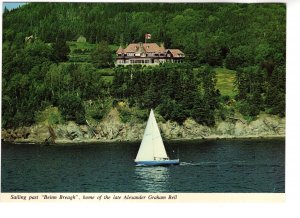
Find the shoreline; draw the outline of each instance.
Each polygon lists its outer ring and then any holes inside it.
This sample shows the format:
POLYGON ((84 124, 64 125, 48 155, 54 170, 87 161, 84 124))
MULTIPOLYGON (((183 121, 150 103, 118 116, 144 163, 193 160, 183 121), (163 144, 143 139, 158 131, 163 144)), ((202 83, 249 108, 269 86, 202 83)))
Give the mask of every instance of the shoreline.
MULTIPOLYGON (((168 139, 164 139, 164 142, 171 142, 192 141, 203 141, 234 140, 265 140, 280 139, 284 139, 285 141, 286 136, 284 135, 268 135, 264 136, 258 135, 251 135, 247 136, 232 136, 228 137, 220 136, 197 137, 178 138, 168 139)), ((49 146, 58 145, 70 145, 91 144, 102 144, 123 143, 139 143, 142 141, 140 140, 122 140, 118 139, 104 140, 95 139, 79 140, 70 140, 62 139, 60 140, 56 140, 56 142, 54 143, 50 143, 48 144, 49 146)), ((42 144, 47 145, 47 143, 46 143, 42 141, 35 141, 24 139, 18 139, 14 141, 6 141, 2 139, 0 143, 19 144, 42 144)))
MULTIPOLYGON (((16 129, 2 129, 1 133, 2 141, 17 143, 55 144, 70 144, 105 143, 124 142, 140 143, 143 137, 146 123, 122 123, 119 117, 117 110, 112 110, 101 122, 96 123, 92 126, 88 125, 81 125, 77 124, 73 121, 68 121, 67 123, 50 126, 42 123, 33 125, 28 127, 20 127, 16 129)), ((202 125, 189 118, 181 125, 173 121, 159 122, 158 124, 162 137, 166 141, 179 141, 199 140, 203 141, 216 140, 245 140, 282 138, 286 138, 285 125, 285 118, 281 118, 277 116, 265 114, 261 114, 257 119, 248 123, 237 121, 223 121, 217 122, 215 126, 211 127, 202 125)))

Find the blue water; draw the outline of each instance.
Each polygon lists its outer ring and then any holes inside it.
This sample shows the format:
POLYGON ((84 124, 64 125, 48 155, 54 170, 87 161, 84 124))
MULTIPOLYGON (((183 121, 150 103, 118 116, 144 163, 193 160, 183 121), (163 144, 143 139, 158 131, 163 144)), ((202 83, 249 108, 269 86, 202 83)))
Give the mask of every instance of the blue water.
POLYGON ((176 158, 178 154, 181 162, 180 166, 160 167, 136 167, 133 162, 139 147, 139 143, 115 143, 47 146, 27 144, 14 144, 2 143, 1 188, 3 192, 133 192, 190 192, 194 193, 229 192, 237 192, 241 193, 250 192, 285 192, 285 140, 275 139, 277 140, 226 140, 166 142, 167 152, 176 158))

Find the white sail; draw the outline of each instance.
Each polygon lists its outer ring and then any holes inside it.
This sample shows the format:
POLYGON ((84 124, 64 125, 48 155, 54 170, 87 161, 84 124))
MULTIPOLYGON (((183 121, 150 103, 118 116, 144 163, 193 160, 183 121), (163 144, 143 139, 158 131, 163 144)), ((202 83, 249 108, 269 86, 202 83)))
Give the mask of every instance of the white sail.
POLYGON ((136 161, 149 161, 161 159, 168 159, 168 157, 163 143, 157 123, 154 114, 153 110, 151 109, 150 115, 147 124, 141 144, 136 158, 136 161))

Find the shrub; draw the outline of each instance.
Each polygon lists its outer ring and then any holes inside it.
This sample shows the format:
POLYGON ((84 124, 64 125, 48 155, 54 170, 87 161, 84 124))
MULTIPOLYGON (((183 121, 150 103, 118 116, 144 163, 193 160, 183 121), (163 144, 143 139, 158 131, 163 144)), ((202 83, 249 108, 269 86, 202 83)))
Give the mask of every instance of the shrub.
POLYGON ((36 112, 35 115, 35 121, 38 123, 43 123, 47 125, 49 125, 58 124, 63 122, 63 118, 60 111, 59 111, 57 107, 50 106, 45 109, 46 110, 36 112))
POLYGON ((60 96, 59 102, 58 100, 60 110, 62 111, 62 115, 68 120, 74 120, 79 124, 84 124, 85 122, 85 109, 82 103, 82 101, 80 97, 75 93, 65 93, 61 98, 60 96))
POLYGON ((85 106, 86 116, 87 119, 92 119, 97 120, 99 121, 105 117, 105 116, 110 110, 112 103, 110 99, 106 99, 108 100, 103 100, 89 101, 85 102, 85 106))

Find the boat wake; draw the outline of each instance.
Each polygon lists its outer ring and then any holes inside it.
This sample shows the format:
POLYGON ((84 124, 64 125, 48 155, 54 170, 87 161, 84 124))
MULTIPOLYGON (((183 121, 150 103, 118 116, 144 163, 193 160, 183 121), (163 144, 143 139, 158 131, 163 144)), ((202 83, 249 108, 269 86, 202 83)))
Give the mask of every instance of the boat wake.
POLYGON ((214 161, 207 161, 203 162, 180 162, 180 166, 211 166, 228 165, 245 165, 246 162, 244 161, 227 162, 222 162, 222 163, 214 161))
POLYGON ((201 165, 201 163, 197 163, 187 162, 180 162, 180 165, 183 166, 194 166, 201 165))
POLYGON ((143 164, 137 164, 134 166, 139 167, 147 167, 147 165, 143 164))

